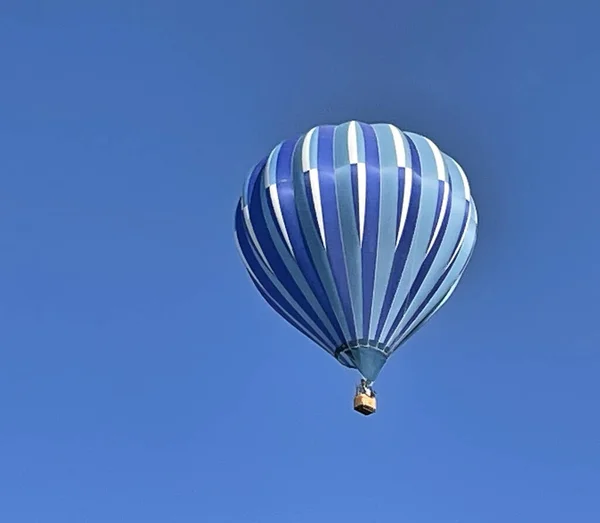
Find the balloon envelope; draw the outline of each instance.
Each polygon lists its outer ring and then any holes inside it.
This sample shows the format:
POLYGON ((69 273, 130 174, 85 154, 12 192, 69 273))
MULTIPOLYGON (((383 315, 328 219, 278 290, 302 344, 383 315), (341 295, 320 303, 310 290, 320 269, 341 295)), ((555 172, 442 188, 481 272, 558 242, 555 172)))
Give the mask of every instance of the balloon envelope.
POLYGON ((455 289, 468 263, 476 241, 477 214, 466 176, 461 166, 426 137, 402 131, 390 124, 369 124, 353 121, 342 124, 318 126, 298 138, 282 142, 257 164, 248 177, 235 215, 235 236, 241 256, 256 288, 275 311, 347 367, 356 368, 368 381, 374 381, 388 358, 399 347, 443 305, 455 289))

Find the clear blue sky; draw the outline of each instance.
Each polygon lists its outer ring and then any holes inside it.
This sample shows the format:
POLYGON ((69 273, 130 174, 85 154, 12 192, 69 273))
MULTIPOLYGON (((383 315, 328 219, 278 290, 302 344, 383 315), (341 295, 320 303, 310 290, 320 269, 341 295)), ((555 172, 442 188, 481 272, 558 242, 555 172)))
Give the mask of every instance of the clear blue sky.
POLYGON ((598 128, 600 87, 598 9, 589 2, 316 0, 203 2, 187 1, 13 2, 0 3, 0 517, 2 523, 531 523, 600 522, 600 379, 598 319, 598 128), (356 376, 296 332, 265 305, 244 272, 233 242, 233 213, 246 173, 274 144, 318 124, 349 120, 386 121, 429 137, 462 164, 470 178, 480 217, 479 242, 467 273, 448 305, 388 363, 377 383, 381 410, 369 419, 350 409, 356 376))

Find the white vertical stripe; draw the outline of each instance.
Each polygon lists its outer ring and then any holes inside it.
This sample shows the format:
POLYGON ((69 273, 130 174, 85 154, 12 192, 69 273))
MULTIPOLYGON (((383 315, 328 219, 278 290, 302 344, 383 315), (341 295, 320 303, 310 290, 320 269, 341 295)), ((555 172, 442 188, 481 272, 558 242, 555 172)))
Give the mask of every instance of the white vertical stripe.
POLYGON ((271 184, 275 182, 276 173, 275 172, 275 167, 272 163, 276 162, 281 148, 281 144, 272 150, 268 157, 266 164, 264 168, 263 181, 265 189, 271 184))
POLYGON ((314 205, 314 209, 316 216, 323 245, 326 249, 326 241, 325 237, 324 224, 323 211, 321 201, 319 180, 318 169, 310 169, 309 174, 310 184, 314 205))
POLYGON ((466 200, 469 201, 471 200, 470 186, 468 180, 464 171, 460 165, 453 159, 452 159, 458 170, 462 179, 464 188, 465 196, 466 200))
POLYGON ((359 239, 361 246, 363 241, 366 207, 366 166, 364 162, 359 162, 358 147, 358 123, 352 120, 348 128, 348 150, 349 164, 356 165, 357 169, 358 203, 359 239))
POLYGON ((277 190, 277 186, 278 185, 274 184, 269 187, 269 195, 271 199, 278 224, 286 243, 291 254, 294 256, 294 253, 285 223, 282 212, 277 190))
POLYGON ((268 262, 266 257, 260 245, 256 236, 250 219, 249 209, 247 206, 243 208, 243 213, 245 221, 246 227, 250 236, 253 245, 263 262, 268 268, 272 272, 274 271, 268 262))
POLYGON ((359 216, 359 237, 361 245, 363 241, 366 207, 366 191, 367 187, 366 172, 366 163, 357 163, 358 196, 359 216))
POLYGON ((357 122, 353 121, 349 124, 348 130, 347 143, 348 149, 349 161, 350 165, 358 163, 358 147, 357 126, 357 122))
POLYGON ((397 167, 407 167, 406 157, 406 153, 404 141, 402 137, 401 131, 393 125, 389 125, 392 134, 395 150, 397 162, 397 167))
POLYGON ((462 247, 465 240, 466 234, 469 228, 469 223, 470 221, 472 208, 469 202, 467 202, 468 208, 467 219, 459 241, 456 248, 451 257, 450 260, 446 266, 445 270, 452 264, 459 253, 462 247))
POLYGON ((446 168, 441 152, 437 146, 428 138, 424 137, 424 138, 430 147, 434 157, 438 178, 438 179, 443 181, 447 181, 447 175, 446 168))
POLYGON ((310 160, 310 148, 313 135, 317 128, 312 128, 305 136, 302 145, 302 168, 303 172, 307 172, 311 169, 310 160))
POLYGON ((444 186, 443 192, 442 203, 440 213, 434 232, 429 245, 426 252, 426 256, 429 253, 436 240, 441 228, 444 218, 448 202, 449 196, 449 184, 445 181, 443 182, 444 186))
POLYGON ((412 189, 412 179, 413 173, 411 168, 405 168, 404 183, 404 190, 402 198, 402 204, 400 220, 399 226, 397 234, 396 247, 397 248, 404 230, 408 212, 412 189))

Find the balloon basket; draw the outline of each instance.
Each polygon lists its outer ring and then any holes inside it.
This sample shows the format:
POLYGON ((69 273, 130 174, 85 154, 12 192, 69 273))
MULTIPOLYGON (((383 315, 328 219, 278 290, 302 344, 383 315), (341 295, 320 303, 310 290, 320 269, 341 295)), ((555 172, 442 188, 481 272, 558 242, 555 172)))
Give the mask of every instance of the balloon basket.
POLYGON ((354 398, 354 410, 366 416, 370 415, 376 412, 376 398, 363 393, 357 393, 354 398))

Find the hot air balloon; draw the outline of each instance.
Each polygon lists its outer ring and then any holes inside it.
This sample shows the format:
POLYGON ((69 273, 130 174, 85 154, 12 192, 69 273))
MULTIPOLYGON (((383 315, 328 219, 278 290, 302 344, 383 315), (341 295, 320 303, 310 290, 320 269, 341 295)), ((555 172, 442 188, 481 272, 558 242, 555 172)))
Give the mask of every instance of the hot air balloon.
POLYGON ((461 166, 426 137, 402 131, 392 124, 351 121, 342 124, 316 126, 298 138, 282 142, 257 164, 247 177, 235 216, 235 236, 238 248, 250 278, 267 303, 280 315, 343 365, 357 370, 362 377, 354 395, 354 410, 366 415, 376 412, 376 401, 373 383, 390 356, 438 311, 453 293, 467 266, 476 242, 477 214, 467 178, 461 166))

